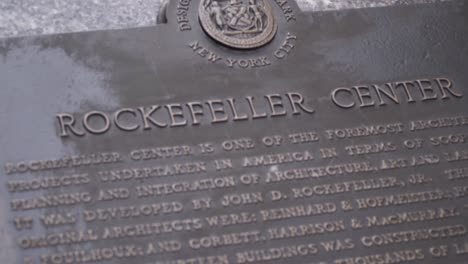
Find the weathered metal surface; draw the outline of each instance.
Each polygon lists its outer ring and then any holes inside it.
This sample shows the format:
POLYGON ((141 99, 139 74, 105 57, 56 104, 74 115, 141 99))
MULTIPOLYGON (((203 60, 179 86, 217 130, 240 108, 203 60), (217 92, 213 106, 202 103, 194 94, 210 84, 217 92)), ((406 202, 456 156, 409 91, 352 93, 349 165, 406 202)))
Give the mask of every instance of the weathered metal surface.
POLYGON ((271 3, 278 26, 277 34, 271 42, 255 49, 238 49, 220 44, 204 32, 198 21, 199 0, 187 6, 170 4, 167 24, 148 28, 2 40, 0 46, 0 130, 0 180, 0 255, 3 263, 166 263, 347 263, 467 263, 468 188, 467 107, 468 63, 468 8, 464 1, 432 5, 305 14, 291 1, 282 6, 271 3))

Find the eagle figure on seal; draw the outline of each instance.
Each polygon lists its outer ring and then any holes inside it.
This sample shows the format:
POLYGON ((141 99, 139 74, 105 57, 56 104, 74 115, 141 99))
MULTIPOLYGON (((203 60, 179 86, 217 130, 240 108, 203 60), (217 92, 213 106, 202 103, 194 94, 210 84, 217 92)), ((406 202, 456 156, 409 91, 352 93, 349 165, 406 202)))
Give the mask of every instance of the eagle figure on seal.
POLYGON ((224 34, 229 35, 234 35, 254 33, 260 33, 264 30, 265 22, 265 13, 262 5, 258 1, 260 0, 249 0, 246 2, 239 0, 204 0, 203 5, 205 9, 210 15, 211 18, 218 28, 223 31, 224 34))

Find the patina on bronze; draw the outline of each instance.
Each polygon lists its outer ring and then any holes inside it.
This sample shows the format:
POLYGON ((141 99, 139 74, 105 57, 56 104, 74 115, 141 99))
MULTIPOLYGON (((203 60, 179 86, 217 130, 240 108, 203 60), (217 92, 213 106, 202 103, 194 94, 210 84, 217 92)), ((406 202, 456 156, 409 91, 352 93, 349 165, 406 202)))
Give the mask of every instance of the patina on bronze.
POLYGON ((466 1, 454 1, 441 4, 319 13, 302 13, 293 1, 218 1, 179 0, 168 2, 157 27, 0 40, 0 168, 0 264, 128 264, 246 264, 250 263, 367 264, 466 263, 468 252, 468 107, 468 11, 466 1))

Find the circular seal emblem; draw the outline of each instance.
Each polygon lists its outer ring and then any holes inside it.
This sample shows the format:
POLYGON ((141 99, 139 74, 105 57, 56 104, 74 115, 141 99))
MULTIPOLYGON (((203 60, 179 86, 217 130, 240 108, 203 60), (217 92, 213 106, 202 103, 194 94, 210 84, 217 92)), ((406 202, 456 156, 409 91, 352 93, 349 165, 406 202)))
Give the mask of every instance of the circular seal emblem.
POLYGON ((232 48, 247 49, 258 48, 270 42, 275 36, 277 32, 277 24, 273 10, 268 0, 201 0, 199 8, 199 17, 201 25, 208 35, 219 42, 232 48))

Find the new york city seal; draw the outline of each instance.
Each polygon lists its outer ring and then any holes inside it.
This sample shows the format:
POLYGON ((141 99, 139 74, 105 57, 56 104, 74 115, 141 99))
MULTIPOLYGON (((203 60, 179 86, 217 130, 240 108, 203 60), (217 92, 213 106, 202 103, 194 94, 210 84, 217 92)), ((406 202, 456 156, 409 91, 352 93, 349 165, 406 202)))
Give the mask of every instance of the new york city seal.
POLYGON ((231 48, 246 49, 251 49, 263 46, 270 42, 275 36, 277 32, 277 22, 272 8, 268 0, 201 0, 199 8, 199 19, 202 27, 208 35, 217 41, 231 48))

